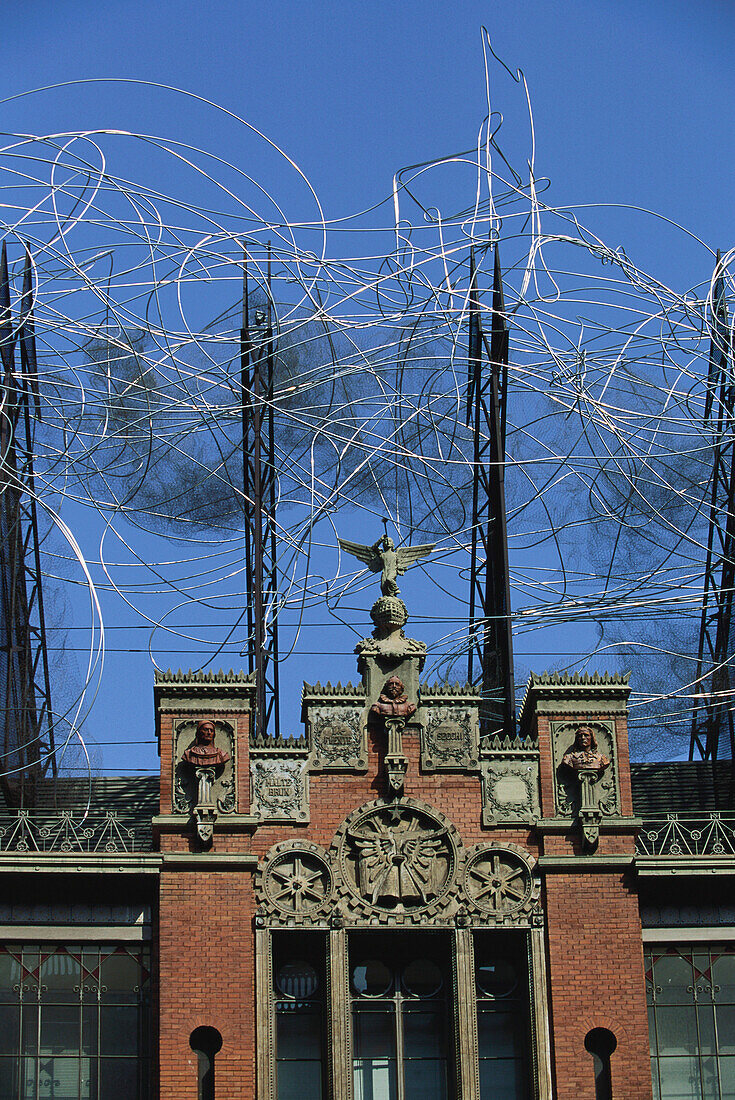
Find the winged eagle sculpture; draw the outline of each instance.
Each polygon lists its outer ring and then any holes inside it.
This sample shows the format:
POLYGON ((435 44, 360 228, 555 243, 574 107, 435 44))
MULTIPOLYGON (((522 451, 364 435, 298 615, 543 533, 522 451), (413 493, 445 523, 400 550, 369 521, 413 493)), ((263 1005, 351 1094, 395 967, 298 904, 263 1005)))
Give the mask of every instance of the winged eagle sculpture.
POLYGON ((395 548, 393 540, 386 534, 371 546, 360 544, 338 537, 338 542, 342 550, 365 564, 373 573, 381 572, 380 586, 383 596, 398 596, 399 592, 397 577, 403 575, 409 567, 426 557, 432 552, 436 544, 425 544, 414 546, 395 548))

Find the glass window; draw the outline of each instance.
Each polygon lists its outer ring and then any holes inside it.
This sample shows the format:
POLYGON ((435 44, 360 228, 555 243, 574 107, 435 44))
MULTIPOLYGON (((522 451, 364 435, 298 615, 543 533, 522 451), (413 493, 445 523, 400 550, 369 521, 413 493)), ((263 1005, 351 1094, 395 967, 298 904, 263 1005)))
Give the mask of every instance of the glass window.
POLYGON ((144 1100, 148 1097, 149 1061, 149 950, 143 947, 28 945, 0 948, 0 1100, 144 1100))
POLYGON ((528 1094, 528 1082, 526 1072, 526 1053, 529 1048, 529 992, 528 971, 523 938, 497 931, 475 934, 475 971, 477 1004, 480 1093, 483 1100, 525 1100, 528 1094))
POLYGON ((324 1094, 326 1077, 324 1036, 326 1007, 325 990, 325 937, 319 933, 284 933, 273 937, 273 975, 276 1018, 276 1063, 278 1100, 321 1100, 324 1094))
POLYGON ((424 1100, 447 1100, 449 1094, 448 1053, 448 976, 447 938, 439 934, 416 932, 405 935, 399 933, 377 936, 373 933, 353 934, 350 943, 350 969, 353 1027, 353 1067, 355 1100, 409 1100, 417 1096, 424 1100))
POLYGON ((735 1100, 735 944, 708 947, 653 947, 645 951, 646 980, 653 1084, 656 1100, 735 1100))

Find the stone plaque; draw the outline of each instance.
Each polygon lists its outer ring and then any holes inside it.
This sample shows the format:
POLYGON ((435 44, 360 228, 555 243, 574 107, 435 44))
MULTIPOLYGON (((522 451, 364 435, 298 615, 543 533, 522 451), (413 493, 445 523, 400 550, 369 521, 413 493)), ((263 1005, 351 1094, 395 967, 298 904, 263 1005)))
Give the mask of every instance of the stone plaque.
POLYGON ((619 815, 619 784, 617 758, 613 721, 581 720, 572 721, 551 721, 551 741, 554 778, 556 812, 558 816, 578 817, 581 801, 581 787, 578 777, 563 761, 564 756, 574 751, 578 733, 582 729, 590 730, 594 744, 590 748, 592 765, 597 758, 608 761, 607 765, 598 770, 598 777, 592 785, 592 792, 596 806, 602 816, 619 815))
POLYGON ((426 771, 460 771, 477 769, 479 765, 479 714, 477 708, 462 706, 429 706, 424 709, 425 720, 421 738, 421 766, 426 771))
POLYGON ((252 804, 251 812, 263 820, 274 820, 303 823, 309 821, 308 780, 304 761, 284 758, 257 758, 251 760, 252 804))
POLYGON ((482 793, 482 820, 484 825, 515 823, 531 824, 540 817, 538 759, 504 759, 483 763, 481 767, 482 793))
MULTIPOLYGON (((175 723, 173 734, 173 757, 174 764, 172 813, 186 814, 193 811, 198 799, 198 783, 194 767, 184 762, 184 754, 196 741, 199 718, 193 716, 175 723)), ((219 814, 235 813, 237 803, 236 780, 236 731, 229 722, 206 715, 215 727, 214 748, 229 757, 223 766, 215 768, 212 786, 212 796, 215 807, 219 814)))
POLYGON ((308 714, 310 729, 312 752, 312 770, 364 770, 367 766, 367 757, 361 725, 362 708, 354 707, 335 707, 319 706, 310 708, 308 714))

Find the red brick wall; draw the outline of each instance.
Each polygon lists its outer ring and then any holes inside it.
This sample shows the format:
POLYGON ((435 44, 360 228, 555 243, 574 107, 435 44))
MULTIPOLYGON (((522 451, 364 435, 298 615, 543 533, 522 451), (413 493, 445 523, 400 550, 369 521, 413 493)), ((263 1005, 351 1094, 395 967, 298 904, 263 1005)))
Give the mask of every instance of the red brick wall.
POLYGON ((222 1034, 223 1046, 215 1060, 217 1096, 229 1100, 252 1100, 255 1094, 254 1031, 255 1006, 252 920, 254 909, 251 874, 246 872, 174 870, 163 870, 160 881, 160 1100, 197 1100, 197 1057, 188 1044, 191 1033, 198 1026, 212 1026, 222 1034))
POLYGON ((552 1011, 552 1035, 558 1100, 596 1100, 592 1058, 583 1045, 586 1033, 593 1028, 605 1027, 614 1033, 618 1046, 611 1059, 613 1094, 616 1100, 651 1100, 651 1079, 640 923, 636 896, 625 876, 617 872, 552 873, 546 876, 547 942, 552 1011))

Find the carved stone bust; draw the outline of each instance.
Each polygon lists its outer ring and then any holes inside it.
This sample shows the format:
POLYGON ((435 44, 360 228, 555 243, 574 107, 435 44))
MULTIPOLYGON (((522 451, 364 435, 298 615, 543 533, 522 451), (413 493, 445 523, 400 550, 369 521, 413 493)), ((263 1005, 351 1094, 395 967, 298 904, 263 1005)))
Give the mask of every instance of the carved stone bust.
POLYGON ((610 764, 610 760, 598 750, 597 743, 594 732, 589 726, 581 725, 577 728, 574 741, 562 758, 562 763, 567 767, 578 773, 582 771, 593 771, 601 774, 610 764))
POLYGON ((403 683, 398 676, 392 675, 385 683, 377 701, 371 708, 371 714, 384 719, 399 718, 408 719, 414 715, 417 709, 416 705, 408 700, 403 683))
POLYGON ((182 754, 182 761, 194 767, 218 767, 224 765, 230 758, 229 754, 215 746, 215 725, 212 719, 202 719, 197 723, 195 739, 182 754))

